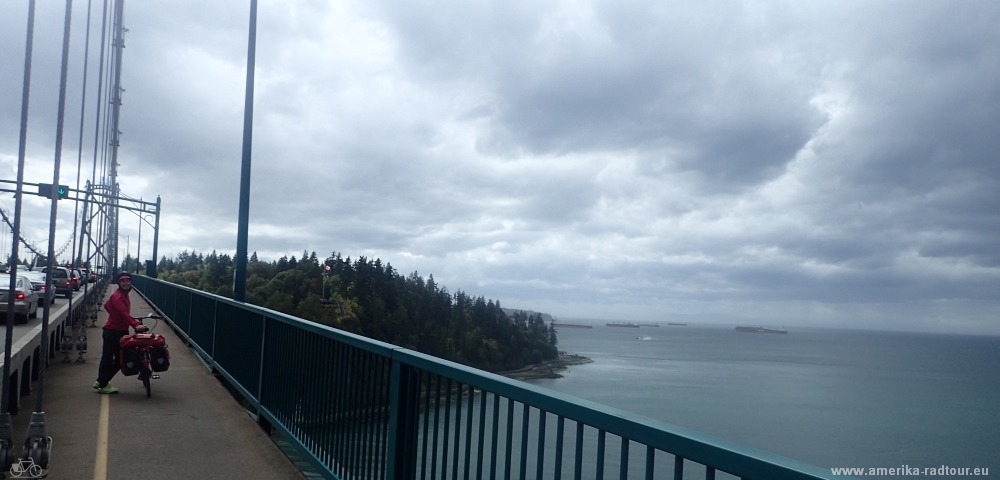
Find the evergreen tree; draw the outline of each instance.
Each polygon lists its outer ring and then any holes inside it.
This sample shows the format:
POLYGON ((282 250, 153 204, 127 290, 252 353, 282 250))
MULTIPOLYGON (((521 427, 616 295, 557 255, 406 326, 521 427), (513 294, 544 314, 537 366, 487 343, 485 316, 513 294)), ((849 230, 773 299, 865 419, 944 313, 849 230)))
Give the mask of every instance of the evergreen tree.
MULTIPOLYGON (((253 304, 468 365, 492 371, 513 370, 557 356, 557 333, 546 325, 541 315, 515 311, 509 317, 502 309, 499 302, 459 290, 452 294, 430 275, 425 280, 417 271, 403 277, 389 264, 377 259, 343 257, 335 251, 320 265, 314 253, 304 253, 301 259, 282 257, 273 262, 259 261, 255 253, 251 258, 247 273, 247 301, 253 304), (326 295, 323 299, 324 265, 331 268, 326 274, 326 295)), ((232 296, 231 281, 234 265, 232 257, 214 251, 207 255, 184 251, 173 260, 164 257, 160 259, 161 279, 228 297, 232 296)))

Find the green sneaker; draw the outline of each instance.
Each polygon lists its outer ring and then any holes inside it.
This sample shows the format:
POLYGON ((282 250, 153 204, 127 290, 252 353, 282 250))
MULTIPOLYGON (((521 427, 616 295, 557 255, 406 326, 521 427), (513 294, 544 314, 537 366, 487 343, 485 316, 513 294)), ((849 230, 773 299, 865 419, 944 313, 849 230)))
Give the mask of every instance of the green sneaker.
POLYGON ((112 387, 110 383, 105 386, 106 387, 100 388, 97 389, 98 393, 105 394, 114 394, 119 393, 119 389, 112 387))
POLYGON ((100 389, 100 382, 96 380, 93 386, 94 389, 100 389))

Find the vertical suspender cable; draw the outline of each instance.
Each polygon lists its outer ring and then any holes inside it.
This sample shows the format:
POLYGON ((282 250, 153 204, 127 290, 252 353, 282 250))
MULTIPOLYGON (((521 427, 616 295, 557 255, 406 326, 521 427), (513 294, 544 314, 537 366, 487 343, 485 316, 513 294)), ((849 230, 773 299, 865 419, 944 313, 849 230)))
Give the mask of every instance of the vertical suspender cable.
MULTIPOLYGON (((35 9, 35 0, 29 0, 27 27, 27 33, 23 82, 17 176, 14 215, 12 230, 10 277, 9 293, 15 290, 17 267, 19 263, 18 253, 22 200, 27 127, 29 100, 35 9)), ((12 346, 13 324, 13 295, 9 295, 4 356, 2 392, 0 396, 0 412, 6 415, 9 411, 10 384, 10 354, 12 346)))
MULTIPOLYGON (((82 162, 82 147, 84 132, 86 101, 87 78, 89 57, 89 41, 92 0, 88 0, 87 9, 87 15, 85 39, 82 90, 81 99, 80 122, 78 148, 78 157, 76 183, 75 187, 78 199, 80 185, 82 162)), ((72 260, 72 265, 76 268, 81 267, 80 263, 82 259, 77 253, 77 230, 80 218, 80 211, 78 201, 74 209, 74 223, 71 252, 72 260)), ((82 251, 82 240, 80 246, 80 251, 82 251)), ((82 214, 86 214, 85 207, 82 214)))
POLYGON ((112 275, 118 275, 118 227, 119 213, 117 209, 119 193, 117 178, 117 161, 119 141, 119 117, 122 91, 121 82, 122 57, 124 46, 124 36, 123 15, 124 0, 117 0, 116 7, 114 28, 115 38, 113 43, 115 51, 113 95, 112 99, 111 154, 109 161, 110 175, 109 184, 112 196, 108 213, 110 218, 109 229, 111 243, 112 275))
MULTIPOLYGON (((100 178, 96 185, 96 190, 106 194, 107 188, 107 164, 111 141, 111 131, 112 105, 116 100, 112 93, 113 85, 113 74, 116 52, 114 45, 117 37, 113 32, 116 27, 116 3, 112 0, 110 13, 111 19, 106 26, 106 32, 101 35, 107 34, 104 46, 107 52, 108 61, 104 73, 106 80, 104 91, 105 96, 101 143, 100 178)), ((107 248, 109 239, 108 233, 108 204, 100 205, 100 222, 99 227, 100 251, 104 268, 104 273, 109 273, 107 248)))
MULTIPOLYGON (((41 333, 40 360, 44 364, 39 368, 36 404, 25 437, 22 459, 30 459, 45 472, 42 476, 47 475, 47 469, 51 454, 52 440, 47 431, 45 414, 42 408, 44 396, 45 364, 48 360, 48 329, 51 307, 47 301, 44 308, 41 333)), ((69 50, 70 31, 72 14, 72 0, 66 0, 61 63, 58 110, 53 178, 53 186, 58 185, 61 160, 63 131, 65 116, 66 90, 69 50)), ((51 202, 47 259, 46 291, 51 288, 54 266, 55 224, 59 198, 59 194, 51 194, 51 202)))
MULTIPOLYGON (((83 268, 83 260, 82 256, 83 244, 82 232, 84 228, 83 222, 87 213, 86 203, 84 203, 82 213, 79 204, 79 193, 82 165, 82 148, 84 132, 87 86, 87 77, 89 62, 89 42, 92 4, 92 0, 88 0, 87 7, 87 17, 85 35, 83 80, 78 147, 77 175, 75 188, 77 200, 74 204, 74 226, 72 236, 71 261, 74 268, 83 268), (77 229, 79 223, 80 233, 79 254, 77 247, 77 229)), ((71 313, 71 336, 76 336, 76 327, 78 320, 81 328, 78 345, 79 357, 78 361, 82 361, 86 343, 86 319, 82 316, 87 313, 85 309, 77 309, 75 314, 71 313)), ((82 277, 84 303, 89 297, 89 271, 87 277, 82 277)), ((86 194, 83 199, 86 202, 86 194)))
MULTIPOLYGON (((88 193, 92 193, 96 178, 97 157, 99 148, 98 142, 101 123, 102 101, 104 70, 104 59, 107 23, 107 12, 108 0, 104 0, 103 5, 101 33, 101 40, 99 44, 100 53, 99 57, 97 98, 95 106, 96 111, 94 139, 94 149, 92 169, 92 173, 88 188, 88 193)), ((89 267, 92 273, 96 271, 95 265, 90 258, 90 244, 93 240, 93 225, 88 215, 88 201, 93 196, 85 197, 84 206, 84 212, 83 217, 86 222, 87 250, 87 259, 90 263, 89 267)), ((82 256, 83 248, 84 229, 81 227, 80 238, 80 256, 82 256)))
MULTIPOLYGON (((114 19, 108 22, 108 15, 114 16, 114 11, 109 12, 109 0, 105 0, 102 24, 102 75, 101 79, 105 81, 104 88, 99 91, 105 95, 105 102, 97 101, 103 109, 103 119, 99 127, 100 133, 100 178, 98 182, 93 182, 95 191, 103 191, 102 187, 106 184, 106 166, 110 132, 109 130, 111 111, 110 105, 113 100, 111 93, 112 84, 111 80, 114 60, 112 47, 114 36, 111 32, 115 24, 114 19), (105 51, 108 61, 104 65, 105 51)), ((98 209, 98 253, 103 271, 106 275, 109 271, 107 267, 106 233, 107 227, 107 205, 100 205, 98 209)), ((96 143, 98 139, 98 131, 95 129, 95 174, 98 166, 97 158, 96 143)), ((110 1, 111 9, 115 8, 112 0, 110 1)), ((97 117, 101 117, 100 111, 97 117)))
POLYGON ((108 150, 110 143, 111 105, 114 100, 112 93, 113 81, 112 83, 115 53, 113 47, 115 40, 115 36, 113 32, 115 24, 115 0, 111 0, 110 22, 106 25, 106 30, 102 33, 103 47, 107 53, 108 60, 103 73, 106 82, 104 86, 105 102, 104 118, 102 124, 101 167, 101 184, 105 184, 106 180, 105 178, 108 150))
MULTIPOLYGON (((60 172, 66 96, 66 89, 72 5, 72 0, 66 0, 66 8, 64 24, 58 108, 53 176, 53 186, 58 185, 60 172)), ((54 261, 55 230, 59 197, 53 194, 50 203, 50 215, 47 257, 47 287, 51 289, 54 261)), ((43 362, 47 362, 47 333, 50 314, 50 304, 46 303, 44 309, 41 332, 43 341, 40 349, 43 362)), ((36 399, 36 413, 42 412, 44 385, 45 368, 39 368, 38 392, 36 399)))
POLYGON ((35 10, 35 0, 29 0, 22 98, 17 177, 15 193, 15 203, 14 222, 12 226, 11 266, 6 329, 2 386, 2 393, 0 393, 0 463, 6 471, 16 459, 13 443, 13 427, 9 411, 10 387, 10 367, 13 331, 13 294, 17 276, 18 254, 23 186, 30 84, 35 10))

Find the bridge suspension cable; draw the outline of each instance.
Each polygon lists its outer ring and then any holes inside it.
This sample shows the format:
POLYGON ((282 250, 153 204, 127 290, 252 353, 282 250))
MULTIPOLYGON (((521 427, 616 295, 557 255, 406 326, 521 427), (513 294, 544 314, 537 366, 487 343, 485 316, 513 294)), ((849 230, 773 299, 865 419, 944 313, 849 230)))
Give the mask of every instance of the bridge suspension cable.
MULTIPOLYGON (((35 243, 28 240, 18 231, 18 238, 23 245, 36 255, 44 258, 45 254, 41 252, 35 244, 35 243)), ((14 225, 12 220, 3 207, 0 207, 0 217, 6 225, 11 228, 12 233, 14 230, 14 225)), ((73 238, 71 238, 66 240, 62 246, 55 252, 55 257, 61 256, 72 243, 73 238)))
MULTIPOLYGON (((18 231, 17 239, 29 250, 33 253, 38 256, 44 256, 44 254, 31 242, 26 239, 18 231)), ((10 227, 12 232, 14 232, 14 224, 2 207, 0 207, 0 217, 2 217, 3 222, 10 227)))

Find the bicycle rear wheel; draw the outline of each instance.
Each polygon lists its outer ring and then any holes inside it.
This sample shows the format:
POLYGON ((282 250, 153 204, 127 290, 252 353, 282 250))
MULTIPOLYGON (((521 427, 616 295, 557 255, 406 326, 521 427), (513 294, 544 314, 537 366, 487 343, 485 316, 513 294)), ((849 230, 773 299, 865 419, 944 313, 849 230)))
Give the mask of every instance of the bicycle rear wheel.
POLYGON ((151 397, 151 389, 150 380, 152 375, 150 369, 146 367, 142 367, 140 374, 144 388, 145 387, 147 399, 151 397))

